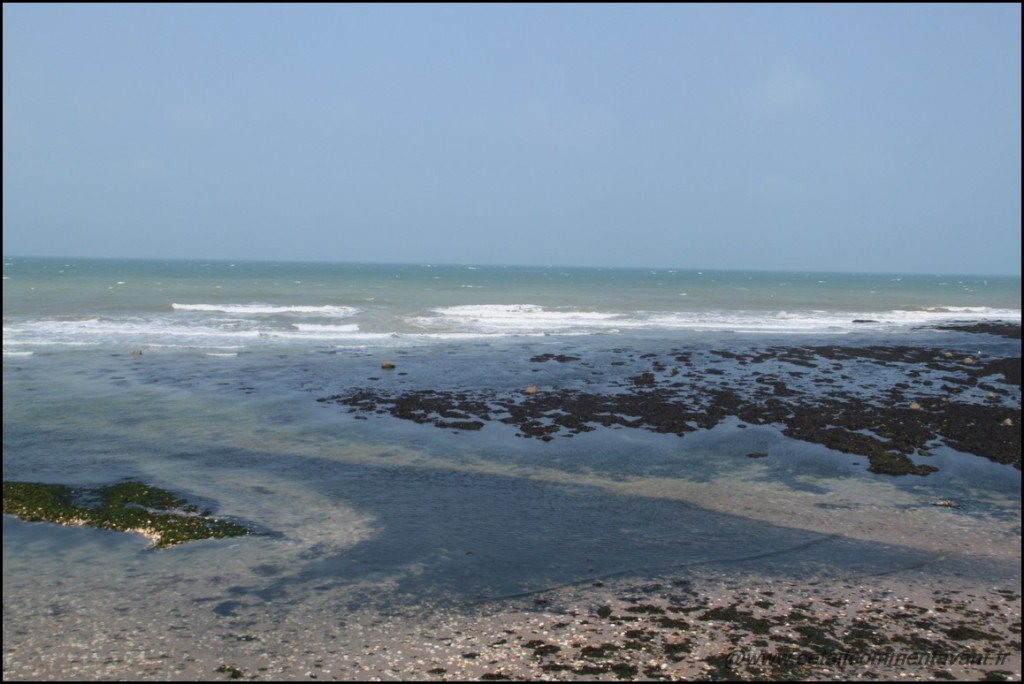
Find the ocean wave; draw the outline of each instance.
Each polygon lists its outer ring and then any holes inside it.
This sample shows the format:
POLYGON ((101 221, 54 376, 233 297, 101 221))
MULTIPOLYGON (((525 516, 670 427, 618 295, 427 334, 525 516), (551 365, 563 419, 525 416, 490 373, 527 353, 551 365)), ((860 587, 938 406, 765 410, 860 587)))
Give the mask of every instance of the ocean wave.
POLYGON ((292 327, 302 332, 306 332, 328 334, 344 333, 359 332, 359 324, 332 325, 324 324, 313 324, 293 323, 292 327))
POLYGON ((1002 318, 1006 317, 1019 319, 1022 312, 1018 309, 1007 309, 987 307, 953 306, 936 306, 934 307, 928 307, 920 310, 930 313, 944 314, 948 313, 953 314, 968 314, 985 318, 1002 318))
POLYGON ((789 334, 842 333, 858 331, 896 331, 963 320, 1020 320, 1020 311, 1004 309, 944 310, 940 307, 933 310, 845 311, 806 310, 767 312, 762 311, 672 312, 652 312, 640 313, 620 323, 625 328, 709 331, 756 332, 789 334))
MULTIPOLYGON (((271 308, 277 313, 312 309, 322 313, 326 308, 244 305, 249 317, 240 316, 240 310, 201 305, 194 316, 181 316, 175 313, 4 321, 4 352, 19 353, 38 348, 97 346, 175 348, 229 350, 276 346, 396 346, 532 336, 609 335, 668 332, 720 332, 800 335, 804 334, 897 333, 955 322, 1011 321, 1020 324, 1020 309, 945 306, 884 311, 829 311, 818 309, 773 311, 751 310, 682 311, 638 311, 624 312, 550 308, 533 304, 476 304, 427 309, 417 316, 385 308, 363 310, 355 322, 313 322, 267 317, 260 312, 271 308)), ((355 310, 344 306, 345 316, 352 317, 355 310)))
POLYGON ((172 303, 172 308, 177 311, 206 312, 216 312, 240 315, 264 315, 295 314, 336 317, 348 317, 359 313, 359 309, 354 307, 330 305, 321 305, 317 306, 303 305, 286 306, 263 304, 186 304, 172 303))
POLYGON ((490 333, 537 333, 561 331, 578 328, 614 326, 616 321, 622 318, 620 313, 570 310, 550 310, 534 304, 495 304, 491 305, 462 305, 432 309, 434 316, 417 316, 408 319, 409 324, 428 330, 433 329, 447 330, 453 328, 461 329, 465 332, 490 333))
POLYGON ((906 329, 961 320, 1021 320, 1021 310, 984 307, 938 307, 884 311, 827 311, 818 309, 783 311, 746 310, 724 311, 657 311, 613 312, 549 309, 533 304, 469 305, 433 309, 434 316, 419 316, 408 319, 410 325, 426 331, 446 331, 491 335, 514 334, 552 334, 613 332, 626 330, 667 331, 678 330, 799 334, 906 329))

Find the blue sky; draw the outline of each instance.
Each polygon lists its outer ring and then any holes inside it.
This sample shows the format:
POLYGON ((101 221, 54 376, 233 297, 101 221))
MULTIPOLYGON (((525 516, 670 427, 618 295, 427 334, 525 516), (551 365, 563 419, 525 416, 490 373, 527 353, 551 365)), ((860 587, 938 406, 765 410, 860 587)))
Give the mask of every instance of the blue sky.
POLYGON ((153 5, 3 4, 3 251, 9 255, 256 259, 1021 274, 1021 5, 153 5))

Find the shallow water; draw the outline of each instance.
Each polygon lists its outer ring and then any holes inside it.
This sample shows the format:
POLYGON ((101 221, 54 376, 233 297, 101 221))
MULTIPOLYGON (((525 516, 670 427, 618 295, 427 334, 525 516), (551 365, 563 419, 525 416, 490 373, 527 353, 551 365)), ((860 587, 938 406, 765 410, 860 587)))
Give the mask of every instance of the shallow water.
MULTIPOLYGON (((589 375, 602 364, 577 345, 589 365, 526 362, 538 347, 461 346, 396 356, 402 375, 380 371, 377 354, 244 355, 230 358, 175 354, 117 355, 44 356, 6 360, 4 391, 4 478, 97 486, 131 476, 217 506, 220 513, 247 520, 275 536, 231 542, 246 546, 318 549, 307 572, 355 580, 363 569, 400 575, 414 598, 436 584, 439 591, 474 599, 640 568, 750 555, 811 540, 801 528, 767 526, 756 518, 730 516, 729 502, 718 502, 715 514, 693 503, 702 485, 710 491, 742 487, 748 509, 751 496, 841 498, 895 512, 928 498, 966 498, 974 502, 961 520, 1009 518, 1019 506, 1019 471, 943 448, 931 457, 941 470, 926 478, 896 478, 866 473, 866 460, 789 439, 770 426, 739 426, 735 420, 681 437, 630 429, 604 428, 547 443, 517 437, 515 428, 494 421, 478 432, 443 430, 374 414, 362 420, 342 407, 314 400, 349 386, 469 388, 479 386, 511 391, 528 383, 615 389, 606 378, 589 375), (747 458, 750 452, 769 453, 767 460, 747 458)), ((846 512, 835 508, 836 530, 846 512)), ((827 518, 829 509, 821 506, 814 513, 827 518)), ((211 553, 227 542, 209 543, 211 553)))

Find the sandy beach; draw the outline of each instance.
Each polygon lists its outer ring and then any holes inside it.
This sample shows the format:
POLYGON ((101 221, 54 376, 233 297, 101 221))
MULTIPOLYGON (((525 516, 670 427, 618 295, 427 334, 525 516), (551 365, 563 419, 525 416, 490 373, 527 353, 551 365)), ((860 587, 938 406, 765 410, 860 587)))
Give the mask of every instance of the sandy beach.
POLYGON ((1020 680, 1020 589, 1007 583, 942 587, 912 569, 889 576, 861 577, 826 583, 797 584, 737 570, 728 574, 696 569, 682 577, 653 577, 644 582, 604 580, 468 608, 393 615, 353 612, 340 623, 326 615, 295 615, 279 623, 273 633, 251 632, 246 615, 224 616, 216 625, 141 625, 124 612, 82 642, 72 629, 61 652, 31 654, 32 635, 17 636, 21 656, 11 653, 5 625, 4 679, 290 680, 727 680, 742 679, 861 680, 1020 680))

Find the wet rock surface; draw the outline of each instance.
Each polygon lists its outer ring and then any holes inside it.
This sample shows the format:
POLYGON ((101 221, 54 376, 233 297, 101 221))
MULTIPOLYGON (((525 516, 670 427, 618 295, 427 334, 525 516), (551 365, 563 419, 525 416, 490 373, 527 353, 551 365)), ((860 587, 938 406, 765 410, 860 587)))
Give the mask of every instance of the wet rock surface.
POLYGON ((963 332, 982 333, 994 335, 1011 339, 1021 339, 1021 326, 1008 325, 1000 322, 994 322, 990 323, 966 323, 937 326, 937 329, 944 330, 951 330, 963 332))
MULTIPOLYGON (((753 425, 776 424, 790 437, 869 458, 872 473, 925 475, 937 469, 926 462, 931 449, 943 445, 1021 469, 1021 360, 1019 347, 1014 354, 983 354, 953 345, 946 347, 903 345, 830 345, 749 347, 745 349, 675 349, 642 354, 630 349, 614 349, 598 359, 578 355, 548 353, 510 360, 507 373, 526 378, 531 365, 557 361, 556 367, 577 368, 590 374, 553 375, 547 384, 533 381, 532 392, 484 387, 470 389, 357 387, 317 399, 323 403, 344 405, 359 417, 380 414, 454 430, 478 431, 493 421, 516 426, 519 437, 549 440, 569 437, 601 427, 641 429, 683 436, 698 429, 710 429, 731 416, 753 425)), ((983 324, 967 326, 963 331, 1019 339, 1020 326, 983 324)))
POLYGON ((3 482, 3 512, 30 522, 49 522, 65 525, 86 525, 102 529, 140 533, 151 540, 154 548, 163 548, 199 539, 234 537, 254 534, 254 530, 230 520, 214 518, 209 511, 199 512, 198 507, 162 489, 131 481, 98 488, 73 488, 67 485, 8 481, 3 482))

